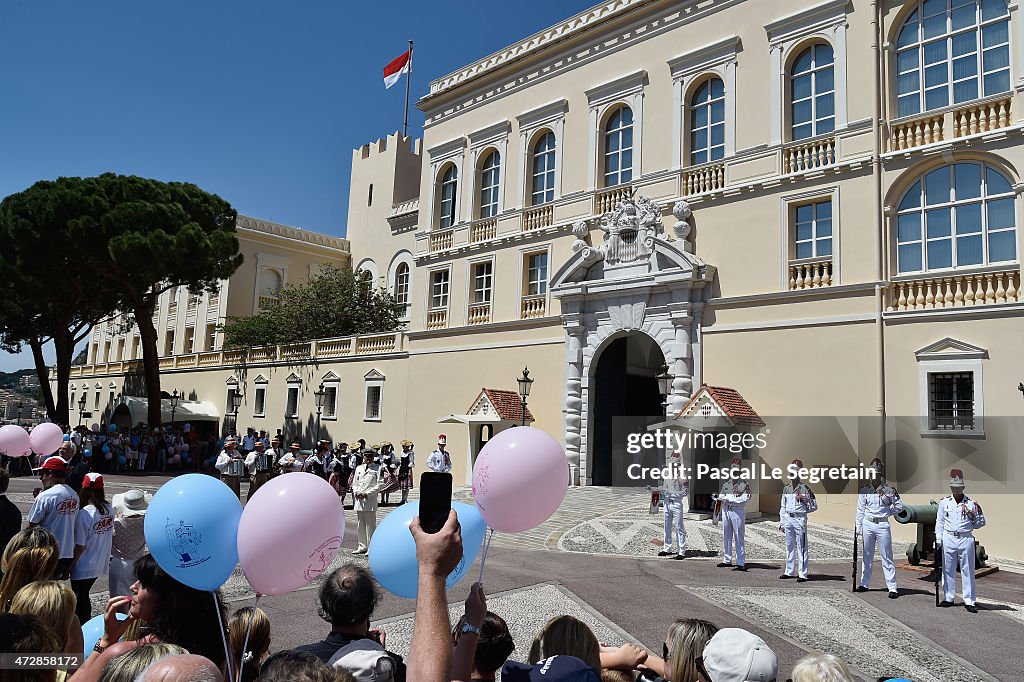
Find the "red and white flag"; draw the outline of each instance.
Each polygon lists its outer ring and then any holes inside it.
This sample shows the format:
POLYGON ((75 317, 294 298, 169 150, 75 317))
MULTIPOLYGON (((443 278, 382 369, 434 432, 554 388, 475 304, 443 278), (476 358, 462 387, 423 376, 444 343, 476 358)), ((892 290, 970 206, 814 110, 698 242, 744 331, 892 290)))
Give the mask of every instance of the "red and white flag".
POLYGON ((411 62, 411 51, 407 51, 390 62, 384 69, 383 74, 384 82, 386 89, 392 87, 400 78, 403 74, 407 74, 410 70, 411 62))

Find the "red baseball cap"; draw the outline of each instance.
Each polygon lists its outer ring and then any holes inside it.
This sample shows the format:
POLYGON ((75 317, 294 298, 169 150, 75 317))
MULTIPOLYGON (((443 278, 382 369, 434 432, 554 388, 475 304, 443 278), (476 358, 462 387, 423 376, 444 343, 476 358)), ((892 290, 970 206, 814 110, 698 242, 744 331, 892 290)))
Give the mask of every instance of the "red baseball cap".
POLYGON ((52 456, 47 458, 41 466, 33 469, 33 471, 48 470, 67 472, 67 462, 62 458, 58 456, 52 456))
POLYGON ((82 487, 83 489, 87 488, 94 489, 103 487, 103 479, 101 475, 97 473, 87 473, 83 480, 82 487))

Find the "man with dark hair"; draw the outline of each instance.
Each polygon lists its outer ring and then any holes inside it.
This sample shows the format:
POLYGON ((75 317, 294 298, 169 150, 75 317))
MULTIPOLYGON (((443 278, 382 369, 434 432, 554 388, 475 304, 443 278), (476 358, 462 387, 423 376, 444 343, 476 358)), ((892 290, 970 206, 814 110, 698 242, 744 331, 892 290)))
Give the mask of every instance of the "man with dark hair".
POLYGON ((379 590, 368 570, 359 565, 350 563, 337 568, 326 578, 319 590, 320 607, 319 615, 333 626, 330 634, 320 642, 295 648, 296 650, 310 653, 329 665, 349 671, 356 680, 388 681, 403 682, 406 678, 406 667, 401 656, 385 650, 385 636, 381 630, 370 630, 370 620, 380 597, 379 590))
POLYGON ((15 504, 6 497, 10 479, 10 472, 5 468, 0 467, 0 555, 11 539, 21 529, 22 514, 15 504))

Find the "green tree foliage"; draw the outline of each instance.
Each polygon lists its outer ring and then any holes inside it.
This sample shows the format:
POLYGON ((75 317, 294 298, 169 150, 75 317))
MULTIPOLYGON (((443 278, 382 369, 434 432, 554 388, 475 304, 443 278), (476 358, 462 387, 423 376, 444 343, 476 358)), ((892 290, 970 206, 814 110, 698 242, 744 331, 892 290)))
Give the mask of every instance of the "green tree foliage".
POLYGON ((357 277, 350 267, 323 266, 318 274, 302 285, 285 285, 279 292, 278 301, 254 316, 231 318, 223 328, 225 335, 225 347, 238 348, 305 342, 315 339, 361 334, 382 333, 397 329, 404 309, 385 288, 374 288, 368 279, 357 277))
MULTIPOLYGON (((181 285, 194 292, 215 290, 220 280, 229 277, 242 262, 235 233, 236 213, 228 202, 189 183, 165 182, 132 176, 106 174, 92 178, 65 178, 37 183, 32 188, 4 200, 28 195, 36 205, 35 211, 7 210, 0 213, 0 235, 20 238, 23 233, 33 234, 42 252, 51 254, 56 271, 47 295, 52 298, 62 296, 60 270, 77 267, 90 277, 90 292, 106 305, 108 295, 116 300, 113 309, 132 314, 138 324, 149 408, 148 422, 160 424, 160 384, 156 330, 152 320, 160 293, 181 285), (58 214, 52 207, 70 205, 58 214), (75 200, 61 203, 67 195, 75 200)), ((58 347, 58 400, 67 401, 67 374, 61 374, 61 351, 58 347)), ((66 351, 68 369, 74 344, 66 351)), ((66 411, 57 410, 66 422, 66 411)), ((32 297, 30 303, 43 299, 32 297)))

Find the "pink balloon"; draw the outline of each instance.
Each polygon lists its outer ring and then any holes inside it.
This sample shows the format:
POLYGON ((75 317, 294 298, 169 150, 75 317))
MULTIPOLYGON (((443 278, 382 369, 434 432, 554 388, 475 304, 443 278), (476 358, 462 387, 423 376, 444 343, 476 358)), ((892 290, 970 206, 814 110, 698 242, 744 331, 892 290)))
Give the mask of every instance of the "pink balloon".
POLYGON ((12 424, 0 426, 0 452, 9 457, 19 457, 29 455, 32 450, 29 434, 22 427, 12 424))
POLYGON ((275 477, 263 485, 245 505, 238 528, 237 544, 240 564, 249 583, 259 594, 272 595, 283 594, 305 586, 330 566, 342 544, 345 531, 344 511, 337 493, 324 479, 310 473, 295 472, 275 477))
POLYGON ((475 462, 473 474, 473 494, 476 505, 487 524, 497 531, 511 533, 529 530, 543 523, 557 510, 565 496, 569 477, 568 465, 563 448, 546 432, 534 427, 513 427, 499 433, 488 441, 475 462))
POLYGON ((32 450, 38 454, 43 455, 50 455, 63 445, 63 431, 58 425, 51 422, 43 422, 34 427, 29 435, 32 450))

